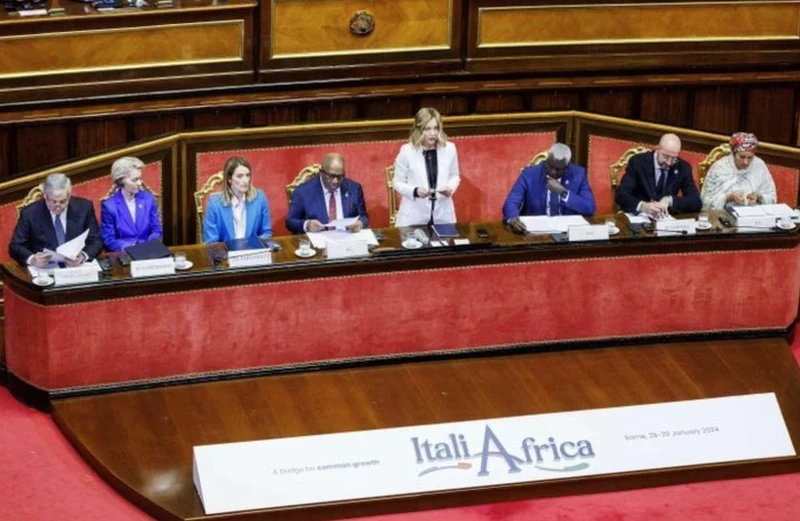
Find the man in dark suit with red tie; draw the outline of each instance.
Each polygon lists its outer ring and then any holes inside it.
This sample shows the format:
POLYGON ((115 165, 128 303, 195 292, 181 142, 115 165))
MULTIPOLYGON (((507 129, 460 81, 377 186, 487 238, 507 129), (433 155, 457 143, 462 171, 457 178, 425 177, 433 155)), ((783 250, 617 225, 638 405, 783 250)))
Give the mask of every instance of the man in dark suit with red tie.
POLYGON ((368 216, 363 192, 360 184, 347 178, 345 172, 345 161, 340 154, 332 153, 326 155, 322 162, 319 175, 308 180, 296 188, 292 195, 286 221, 287 229, 296 234, 307 232, 316 232, 327 229, 326 224, 338 219, 358 217, 356 221, 347 227, 347 231, 356 232, 368 226, 368 216))
POLYGON ((661 137, 658 147, 654 151, 634 155, 629 161, 624 175, 618 188, 615 199, 619 207, 627 213, 646 213, 649 217, 658 218, 673 213, 688 213, 701 211, 702 203, 699 192, 692 176, 692 167, 685 161, 679 158, 681 147, 681 140, 674 134, 666 134, 661 137))
POLYGON ((44 183, 43 193, 44 198, 24 208, 16 225, 9 248, 9 254, 21 264, 39 267, 46 267, 50 260, 50 255, 43 252, 45 248, 54 251, 62 244, 80 235, 88 229, 89 231, 84 248, 74 260, 66 260, 67 265, 76 266, 97 256, 102 249, 102 241, 99 234, 98 226, 93 205, 89 200, 77 197, 71 197, 71 181, 65 174, 49 174, 44 183))

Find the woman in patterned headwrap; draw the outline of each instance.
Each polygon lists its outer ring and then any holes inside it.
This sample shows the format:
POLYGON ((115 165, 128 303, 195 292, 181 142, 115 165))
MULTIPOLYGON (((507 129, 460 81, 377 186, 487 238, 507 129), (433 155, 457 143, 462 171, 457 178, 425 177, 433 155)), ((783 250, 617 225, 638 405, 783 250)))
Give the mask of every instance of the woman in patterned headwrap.
POLYGON ((758 141, 755 135, 740 132, 732 135, 730 142, 731 154, 715 162, 709 170, 703 186, 701 196, 704 208, 709 209, 722 209, 728 203, 737 206, 763 204, 772 204, 776 202, 776 189, 771 175, 764 161, 755 156, 758 141))

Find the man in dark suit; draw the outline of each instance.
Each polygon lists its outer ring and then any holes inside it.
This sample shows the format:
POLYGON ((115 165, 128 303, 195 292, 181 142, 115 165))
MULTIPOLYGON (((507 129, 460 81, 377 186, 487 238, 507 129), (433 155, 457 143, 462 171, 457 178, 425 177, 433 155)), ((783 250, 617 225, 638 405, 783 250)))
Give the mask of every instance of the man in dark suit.
POLYGON ((517 233, 524 233, 526 229, 525 224, 520 220, 519 216, 536 215, 558 216, 563 215, 579 215, 590 216, 594 214, 596 205, 584 168, 571 163, 572 153, 568 146, 562 143, 556 143, 549 149, 547 159, 538 165, 525 168, 512 188, 502 208, 503 218, 517 233))
POLYGON ((649 217, 658 218, 673 213, 687 213, 700 211, 702 202, 693 178, 691 165, 678 157, 681 149, 681 140, 674 134, 665 134, 660 140, 658 147, 653 151, 635 155, 630 159, 616 194, 616 202, 623 211, 630 213, 646 213, 649 217))
POLYGON ((356 232, 368 226, 368 215, 361 185, 345 177, 345 161, 339 153, 326 154, 322 162, 319 176, 310 179, 296 188, 292 195, 286 220, 287 229, 296 234, 307 232, 318 232, 326 229, 326 224, 338 219, 358 217, 356 221, 347 227, 347 231, 356 232))
POLYGON ((101 252, 102 244, 94 209, 91 201, 77 197, 71 197, 71 181, 65 174, 51 174, 45 179, 43 191, 44 198, 24 208, 16 225, 9 248, 9 254, 21 264, 45 268, 51 259, 50 254, 43 253, 45 248, 55 251, 57 247, 89 230, 84 249, 74 259, 65 261, 70 266, 76 266, 94 258, 101 252))

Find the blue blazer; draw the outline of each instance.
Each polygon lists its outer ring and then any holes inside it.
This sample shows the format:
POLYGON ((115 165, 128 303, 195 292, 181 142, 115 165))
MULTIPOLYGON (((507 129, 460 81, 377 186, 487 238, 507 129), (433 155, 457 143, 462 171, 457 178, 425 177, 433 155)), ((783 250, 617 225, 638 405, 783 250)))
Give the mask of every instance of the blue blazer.
POLYGON ((121 189, 102 202, 101 209, 101 235, 107 251, 120 251, 129 246, 155 239, 162 239, 163 232, 158 213, 157 201, 149 191, 141 190, 135 194, 135 203, 136 219, 134 224, 121 189))
MULTIPOLYGON (((211 196, 207 205, 203 228, 203 242, 223 242, 235 239, 232 205, 224 206, 221 194, 217 193, 211 196)), ((256 190, 256 195, 252 201, 246 201, 246 221, 245 238, 251 237, 268 238, 272 236, 272 230, 269 203, 263 191, 256 190)))
MULTIPOLYGON (((547 189, 546 168, 544 162, 538 165, 524 169, 512 188, 502 208, 504 221, 523 215, 546 215, 546 205, 550 193, 547 189)), ((593 194, 588 183, 585 169, 581 166, 570 163, 560 180, 561 184, 570 192, 567 202, 561 201, 561 215, 579 215, 590 216, 594 214, 596 206, 593 194)))
MULTIPOLYGON (((304 233, 303 227, 305 220, 316 219, 323 223, 329 222, 326 200, 321 181, 319 176, 315 176, 297 187, 292 195, 286 220, 286 226, 289 231, 296 234, 304 233)), ((368 228, 368 216, 362 188, 360 184, 345 177, 340 186, 344 218, 358 216, 364 228, 368 228)))

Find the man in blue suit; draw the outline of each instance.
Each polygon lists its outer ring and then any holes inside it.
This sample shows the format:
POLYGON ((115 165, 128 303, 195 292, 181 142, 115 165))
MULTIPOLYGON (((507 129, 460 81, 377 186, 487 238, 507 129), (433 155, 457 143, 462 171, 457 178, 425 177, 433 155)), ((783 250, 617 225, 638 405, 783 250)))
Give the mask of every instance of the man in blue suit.
POLYGON ((595 200, 587 179, 586 172, 583 167, 570 163, 571 151, 567 145, 556 142, 550 149, 546 160, 538 165, 525 168, 512 188, 503 206, 503 218, 517 233, 524 233, 526 228, 519 215, 545 215, 549 216, 568 215, 577 215, 592 216, 595 211, 595 200))
POLYGON ((356 221, 347 227, 347 231, 356 232, 368 226, 368 216, 362 188, 360 184, 345 177, 345 162, 341 154, 333 153, 326 155, 322 162, 319 176, 311 178, 296 188, 292 195, 286 221, 287 229, 296 234, 307 232, 318 232, 326 229, 326 224, 338 219, 358 217, 356 221))

